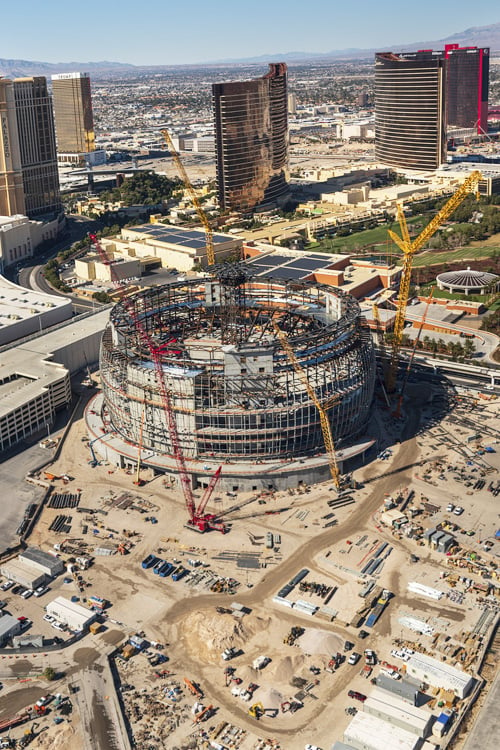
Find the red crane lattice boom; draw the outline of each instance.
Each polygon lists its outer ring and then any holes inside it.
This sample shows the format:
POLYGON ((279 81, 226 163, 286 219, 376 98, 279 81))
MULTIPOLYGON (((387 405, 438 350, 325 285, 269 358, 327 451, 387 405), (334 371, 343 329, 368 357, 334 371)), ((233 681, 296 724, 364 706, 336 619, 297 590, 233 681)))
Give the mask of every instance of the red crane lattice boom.
MULTIPOLYGON (((148 349, 154 367, 162 404, 164 408, 169 435, 185 501, 189 516, 188 525, 193 528, 203 532, 212 528, 225 533, 227 527, 221 522, 217 522, 214 515, 203 512, 221 473, 221 466, 213 475, 200 504, 197 509, 180 441, 170 393, 165 381, 162 359, 163 346, 157 346, 140 319, 131 300, 121 294, 121 302, 132 320, 136 331, 142 343, 148 349)), ((101 257, 103 262, 110 266, 110 275, 116 286, 118 293, 122 293, 126 290, 123 282, 116 277, 112 261, 108 257, 97 236, 89 233, 89 238, 101 257)))

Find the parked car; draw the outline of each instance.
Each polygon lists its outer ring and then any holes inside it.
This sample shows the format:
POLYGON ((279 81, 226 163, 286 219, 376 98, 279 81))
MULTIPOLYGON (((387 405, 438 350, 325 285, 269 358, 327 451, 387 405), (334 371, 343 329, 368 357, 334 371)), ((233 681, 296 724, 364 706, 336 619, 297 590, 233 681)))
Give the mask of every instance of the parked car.
POLYGON ((10 589, 14 586, 14 582, 12 581, 8 580, 1 584, 0 588, 2 591, 6 591, 10 589))
POLYGON ((35 597, 39 597, 43 595, 49 591, 49 588, 46 586, 39 586, 39 587, 35 589, 34 593, 35 597))
POLYGON ((453 512, 454 514, 458 516, 462 514, 464 512, 464 508, 460 506, 456 506, 453 512))
POLYGON ((455 505, 453 503, 449 503, 446 508, 446 511, 449 512, 453 512, 455 508, 455 505))
POLYGON ((34 591, 31 589, 26 589, 21 595, 23 599, 27 599, 29 598, 33 595, 34 591))
POLYGON ((359 700, 359 701, 363 702, 366 700, 367 696, 359 692, 351 690, 348 691, 348 696, 353 699, 359 700))
POLYGON ((358 660, 359 661, 361 657, 360 653, 354 652, 349 656, 348 663, 348 664, 353 665, 357 664, 358 660))
POLYGON ((54 617, 47 613, 43 615, 43 620, 49 623, 54 623, 54 617))
POLYGON ((364 630, 360 630, 359 633, 359 637, 362 639, 364 639, 368 637, 369 633, 368 631, 364 630))

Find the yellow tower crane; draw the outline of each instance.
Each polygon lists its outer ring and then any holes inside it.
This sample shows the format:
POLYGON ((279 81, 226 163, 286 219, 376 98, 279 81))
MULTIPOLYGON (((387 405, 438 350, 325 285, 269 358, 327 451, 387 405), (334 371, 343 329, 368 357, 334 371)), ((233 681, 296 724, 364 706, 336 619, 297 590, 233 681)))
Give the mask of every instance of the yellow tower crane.
POLYGON ((336 458, 334 442, 330 422, 327 414, 327 410, 333 407, 341 398, 337 395, 332 396, 323 403, 319 399, 304 370, 300 364, 296 356, 285 332, 280 328, 275 320, 270 319, 277 337, 294 370, 302 382, 311 400, 314 404, 318 412, 320 419, 320 423, 329 464, 332 480, 336 488, 340 489, 340 472, 336 458))
POLYGON ((397 308, 393 333, 391 357, 387 375, 387 392, 392 393, 395 389, 400 349, 404 330, 406 309, 409 295, 413 257, 433 235, 441 225, 453 212, 470 192, 474 192, 478 198, 478 184, 483 175, 478 171, 473 171, 442 208, 417 237, 411 241, 402 205, 398 205, 397 217, 400 225, 401 237, 389 230, 389 234, 395 243, 399 246, 403 253, 403 266, 397 302, 397 308))
POLYGON ((170 136, 168 130, 164 129, 161 132, 179 172, 185 187, 189 194, 199 219, 203 226, 205 231, 206 249, 207 263, 209 267, 215 265, 215 255, 213 239, 213 231, 206 215, 202 208, 195 190, 188 176, 183 164, 170 136))

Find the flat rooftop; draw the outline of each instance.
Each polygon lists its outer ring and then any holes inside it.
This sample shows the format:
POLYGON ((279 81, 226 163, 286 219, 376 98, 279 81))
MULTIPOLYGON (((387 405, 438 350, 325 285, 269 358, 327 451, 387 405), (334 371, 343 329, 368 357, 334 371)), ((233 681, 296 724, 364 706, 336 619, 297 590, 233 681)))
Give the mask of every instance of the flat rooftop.
POLYGON ((9 281, 4 277, 0 275, 0 327, 14 325, 21 320, 25 320, 44 313, 51 309, 68 307, 71 308, 71 300, 66 297, 47 294, 41 292, 30 290, 15 284, 9 281))
POLYGON ((323 271, 329 269, 337 262, 348 258, 349 256, 335 254, 331 255, 320 253, 300 253, 300 256, 276 253, 254 257, 247 261, 248 267, 256 277, 298 281, 306 279, 317 271, 323 271))
MULTIPOLYGON (((206 246, 206 239, 204 230, 192 228, 186 229, 174 226, 154 224, 145 224, 126 228, 126 233, 131 232, 140 235, 146 235, 150 238, 155 240, 196 250, 206 246)), ((212 238, 214 245, 230 242, 234 242, 235 237, 230 235, 219 233, 214 233, 212 238)))

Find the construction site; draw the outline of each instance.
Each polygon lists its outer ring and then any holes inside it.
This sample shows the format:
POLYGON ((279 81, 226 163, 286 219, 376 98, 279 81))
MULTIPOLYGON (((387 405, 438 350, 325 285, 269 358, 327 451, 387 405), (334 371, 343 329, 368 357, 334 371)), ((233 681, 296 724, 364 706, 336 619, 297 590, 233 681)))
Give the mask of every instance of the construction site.
MULTIPOLYGON (((303 382, 306 377, 327 413, 336 447, 350 446, 365 430, 373 395, 375 374, 373 345, 356 300, 342 293, 310 284, 252 283, 240 266, 228 266, 213 280, 176 283, 149 290, 114 308, 101 345, 100 377, 102 387, 100 437, 94 443, 94 450, 109 461, 128 468, 140 461, 144 467, 171 472, 177 469, 167 458, 175 454, 173 441, 177 438, 193 488, 207 485, 207 472, 224 464, 219 486, 228 490, 280 489, 329 477, 328 462, 307 461, 321 452, 322 435, 320 415, 303 382), (144 343, 143 329, 158 353, 178 435, 167 429, 162 398, 150 351, 144 343), (117 446, 120 438, 127 444, 121 454, 117 446), (288 346, 294 350, 296 360, 289 361, 288 346), (286 337, 288 345, 283 346, 280 336, 286 337)), ((94 425, 98 415, 94 401, 87 416, 90 426, 94 425)), ((93 427, 92 439, 100 435, 93 427)))
MULTIPOLYGON (((44 491, 44 500, 27 514, 22 546, 2 560, 2 622, 0 727, 9 733, 2 747, 32 746, 92 750, 388 750, 477 750, 468 743, 468 729, 485 724, 494 736, 494 714, 478 713, 499 687, 495 659, 500 589, 496 497, 500 491, 500 422, 497 395, 418 369, 411 355, 402 367, 400 359, 413 256, 478 182, 475 172, 413 241, 400 207, 401 236, 392 233, 404 256, 391 349, 378 342, 378 357, 356 299, 335 289, 292 279, 253 279, 243 263, 215 264, 212 231, 194 195, 193 201, 206 232, 207 273, 128 296, 126 286, 115 277, 118 299, 103 335, 98 370, 89 374, 68 426, 55 439, 54 457, 27 478, 44 491), (22 724, 41 714, 27 706, 45 692, 48 667, 57 690, 71 695, 72 714, 61 713, 23 734, 22 724), (40 560, 50 573, 40 579, 40 560)), ((113 264, 95 235, 93 245, 114 279, 113 264)))

